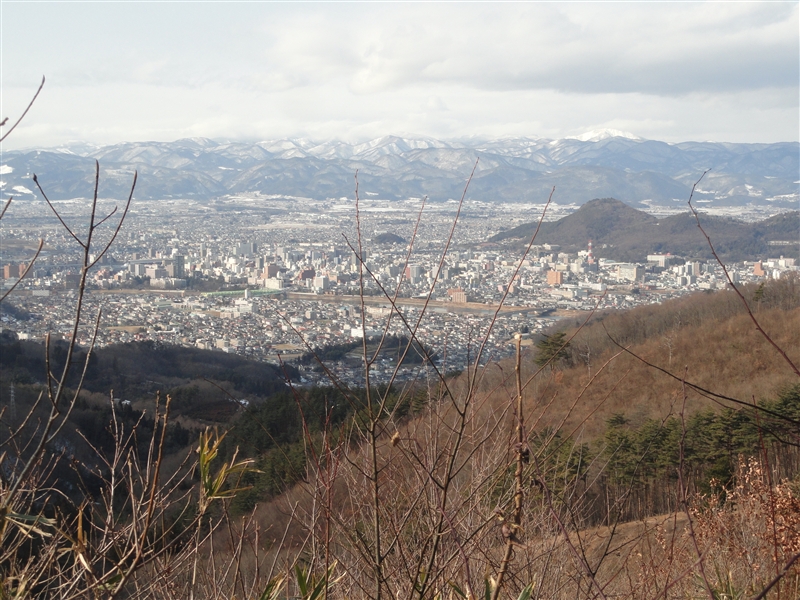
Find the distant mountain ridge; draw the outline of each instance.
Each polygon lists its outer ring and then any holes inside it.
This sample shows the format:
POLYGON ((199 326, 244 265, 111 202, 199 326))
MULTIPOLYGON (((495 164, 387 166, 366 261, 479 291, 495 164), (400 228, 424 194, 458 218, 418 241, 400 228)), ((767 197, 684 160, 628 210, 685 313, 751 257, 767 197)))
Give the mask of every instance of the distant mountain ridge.
MULTIPOLYGON (((648 254, 667 253, 697 259, 712 259, 711 253, 706 240, 698 229, 696 220, 690 211, 660 219, 612 198, 591 200, 571 214, 557 221, 542 223, 536 242, 557 244, 565 250, 585 249, 590 239, 593 243, 593 253, 598 257, 643 262, 648 254)), ((729 218, 701 214, 701 223, 711 239, 717 252, 723 260, 737 261, 781 255, 798 257, 800 249, 800 211, 793 211, 780 214, 760 222, 748 223, 729 218), (770 247, 768 241, 792 241, 794 245, 770 247)), ((488 241, 497 242, 517 239, 529 241, 539 222, 530 222, 497 234, 488 241)))
POLYGON ((596 197, 616 197, 636 207, 645 202, 668 205, 675 199, 685 200, 690 188, 704 170, 712 168, 695 194, 698 200, 719 205, 768 204, 793 208, 798 202, 798 174, 800 170, 800 144, 793 142, 769 144, 740 144, 705 142, 668 143, 642 139, 623 132, 607 130, 559 140, 523 138, 456 141, 388 136, 355 145, 339 141, 319 143, 304 139, 263 141, 258 143, 220 142, 201 137, 167 142, 131 142, 105 146, 77 144, 51 149, 5 152, 0 170, 3 191, 22 199, 36 197, 30 177, 34 171, 54 200, 89 196, 95 159, 102 165, 101 196, 110 197, 124 196, 134 168, 140 173, 136 197, 144 199, 194 198, 203 199, 246 193, 321 198, 353 197, 353 174, 358 170, 361 189, 386 200, 425 196, 436 202, 459 197, 476 159, 480 159, 469 193, 472 199, 503 202, 543 202, 555 184, 558 202, 582 204, 596 197))

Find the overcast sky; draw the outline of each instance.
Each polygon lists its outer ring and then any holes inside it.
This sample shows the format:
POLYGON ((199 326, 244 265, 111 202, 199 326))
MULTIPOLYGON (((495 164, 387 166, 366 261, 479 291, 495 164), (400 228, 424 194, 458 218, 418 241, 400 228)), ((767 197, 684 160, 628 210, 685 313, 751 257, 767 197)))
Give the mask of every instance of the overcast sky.
POLYGON ((290 3, 178 2, 143 3, 1 2, 2 116, 16 117, 45 74, 47 85, 26 120, 5 142, 5 149, 83 141, 100 144, 144 140, 168 141, 193 136, 257 141, 286 137, 359 141, 390 134, 431 136, 439 138, 532 136, 559 138, 602 128, 621 129, 649 139, 748 142, 797 141, 800 124, 800 16, 797 2, 749 3, 290 3))

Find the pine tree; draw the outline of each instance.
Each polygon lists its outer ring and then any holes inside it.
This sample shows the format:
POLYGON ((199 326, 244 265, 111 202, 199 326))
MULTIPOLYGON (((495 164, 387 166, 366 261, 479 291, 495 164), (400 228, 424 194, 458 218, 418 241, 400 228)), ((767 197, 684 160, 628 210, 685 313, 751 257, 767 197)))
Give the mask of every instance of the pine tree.
POLYGON ((558 332, 548 336, 546 335, 535 344, 538 350, 535 362, 540 367, 550 363, 551 368, 555 368, 556 364, 569 358, 568 348, 570 344, 566 339, 566 332, 558 332))

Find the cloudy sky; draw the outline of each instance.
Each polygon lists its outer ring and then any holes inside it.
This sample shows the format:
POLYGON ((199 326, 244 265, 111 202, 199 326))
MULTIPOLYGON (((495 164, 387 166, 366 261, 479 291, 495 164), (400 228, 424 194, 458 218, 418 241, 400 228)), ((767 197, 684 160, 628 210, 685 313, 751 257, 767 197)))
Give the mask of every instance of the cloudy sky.
POLYGON ((620 129, 650 139, 767 142, 798 140, 800 101, 800 15, 797 2, 745 3, 282 3, 253 2, 1 2, 1 116, 17 116, 45 74, 47 85, 25 122, 6 140, 5 149, 57 145, 72 141, 99 143, 142 140, 168 141, 189 136, 251 140, 297 137, 359 141, 389 134, 433 136, 439 138, 530 136, 558 138, 602 128, 620 129))

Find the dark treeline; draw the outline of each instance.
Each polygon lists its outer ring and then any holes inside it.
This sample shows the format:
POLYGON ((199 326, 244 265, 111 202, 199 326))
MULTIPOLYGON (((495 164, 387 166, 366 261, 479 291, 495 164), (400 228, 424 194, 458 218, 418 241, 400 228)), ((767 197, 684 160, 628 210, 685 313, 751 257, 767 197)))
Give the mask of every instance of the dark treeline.
MULTIPOLYGON (((689 496, 722 494, 739 484, 736 478, 742 460, 757 458, 776 482, 794 478, 800 470, 800 384, 785 389, 776 399, 759 403, 758 408, 711 410, 698 412, 682 421, 674 415, 662 421, 648 420, 634 427, 624 415, 616 415, 607 421, 605 434, 601 438, 583 442, 549 429, 533 432, 529 438, 531 459, 526 471, 531 502, 545 503, 541 484, 546 485, 558 510, 576 529, 631 521, 682 510, 679 495, 681 476, 689 496)), ((512 465, 499 477, 491 480, 493 498, 508 488, 513 477, 512 465)))
MULTIPOLYGON (((794 477, 800 470, 800 384, 785 388, 775 399, 758 403, 757 407, 700 411, 682 420, 675 415, 661 421, 650 419, 634 427, 623 414, 616 415, 608 420, 604 437, 586 446, 572 440, 554 444, 545 461, 557 475, 554 479, 569 482, 571 486, 580 486, 587 491, 581 512, 591 525, 635 520, 680 509, 678 494, 681 470, 688 494, 718 493, 737 485, 735 477, 740 459, 754 457, 765 462, 775 481, 794 477)), ((564 501, 567 505, 569 494, 564 494, 564 501)))
POLYGON ((320 361, 324 364, 331 361, 342 360, 349 352, 363 345, 361 340, 353 340, 345 342, 326 345, 315 350, 304 353, 297 361, 301 365, 318 365, 320 361))
MULTIPOLYGON (((251 510, 255 503, 275 497, 306 476, 309 456, 320 455, 324 444, 335 445, 350 439, 353 427, 361 427, 368 423, 366 390, 343 390, 333 387, 311 387, 282 392, 248 408, 233 421, 221 448, 222 455, 255 458, 258 471, 246 474, 241 483, 252 487, 236 496, 233 505, 235 511, 251 510)), ((371 399, 375 410, 384 398, 383 409, 386 418, 401 419, 422 409, 427 403, 427 391, 419 390, 414 393, 399 393, 392 388, 378 387, 372 390, 371 399)))
MULTIPOLYGON (((151 341, 143 341, 112 345, 96 349, 92 353, 83 386, 88 391, 106 394, 113 390, 117 398, 131 400, 154 394, 158 390, 164 391, 191 380, 206 379, 229 384, 240 394, 266 396, 285 389, 287 379, 296 380, 299 375, 295 367, 288 365, 281 367, 222 352, 159 343, 151 341)), ((17 340, 11 332, 5 332, 0 339, 0 362, 4 378, 17 383, 42 383, 45 379, 45 349, 42 343, 17 340)), ((66 359, 67 347, 66 342, 56 341, 51 344, 50 361, 52 372, 60 372, 66 359)), ((72 358, 73 368, 66 384, 73 387, 78 384, 87 352, 82 348, 77 348, 72 358)))
MULTIPOLYGON (((297 378, 297 369, 289 365, 284 369, 231 354, 146 342, 136 342, 95 349, 89 360, 82 389, 63 427, 44 451, 52 466, 50 481, 67 496, 84 493, 96 494, 104 473, 104 459, 110 459, 114 452, 134 450, 143 461, 156 428, 156 399, 159 412, 163 414, 167 397, 171 399, 163 450, 166 457, 183 456, 196 444, 200 432, 208 425, 221 424, 225 426, 248 404, 256 404, 287 389, 286 377, 297 378), (135 428, 136 436, 128 438, 135 428)), ((3 459, 12 462, 25 461, 33 448, 23 440, 35 439, 47 418, 50 407, 47 397, 45 349, 44 344, 19 340, 13 333, 4 331, 0 338, 0 442, 5 443, 14 430, 23 427, 3 459)), ((80 380, 87 353, 86 349, 77 347, 73 355, 71 372, 66 382, 66 397, 71 399, 80 380)), ((67 344, 56 340, 50 347, 50 371, 60 374, 67 356, 67 344)))
MULTIPOLYGON (((373 355, 380 345, 380 358, 391 360, 397 363, 402 357, 404 365, 422 364, 429 357, 436 362, 437 356, 433 351, 423 347, 416 339, 412 344, 406 335, 387 335, 381 343, 378 339, 368 339, 368 352, 373 355)), ((304 354, 297 360, 302 365, 317 365, 321 362, 324 364, 328 362, 345 359, 352 353, 361 349, 364 343, 360 340, 355 340, 334 344, 330 344, 304 354)), ((356 359, 361 362, 361 354, 360 350, 356 359)))

